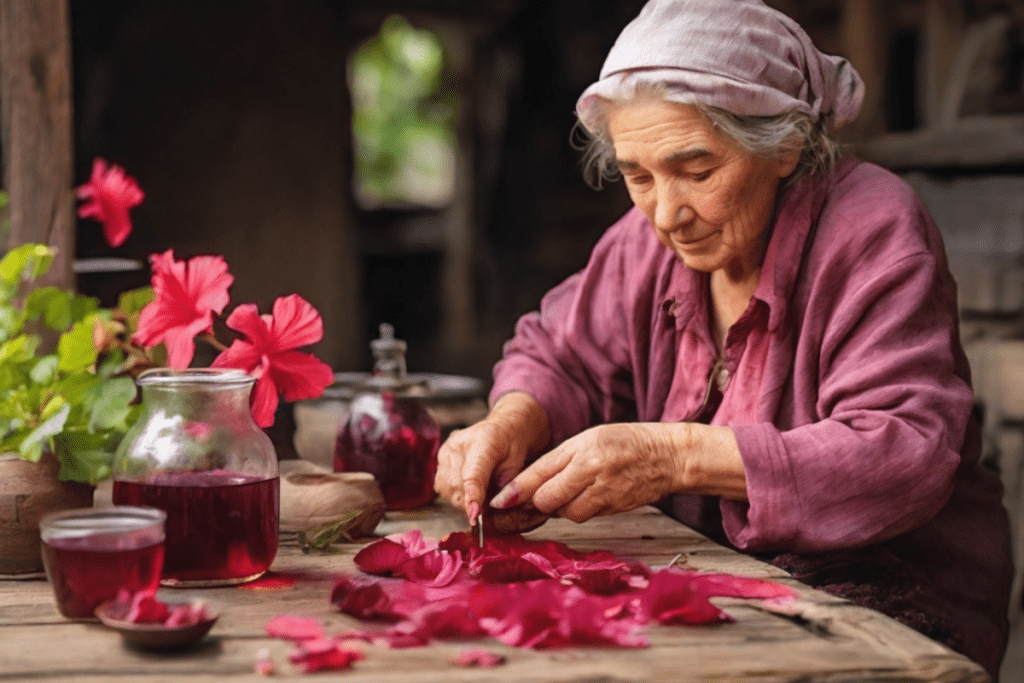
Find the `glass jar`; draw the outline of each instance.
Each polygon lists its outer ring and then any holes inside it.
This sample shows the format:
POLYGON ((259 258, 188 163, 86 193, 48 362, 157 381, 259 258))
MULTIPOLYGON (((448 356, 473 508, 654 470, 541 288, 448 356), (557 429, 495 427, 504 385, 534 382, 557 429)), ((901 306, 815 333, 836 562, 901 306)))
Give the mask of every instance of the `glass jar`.
POLYGON ((387 323, 380 325, 380 338, 371 342, 371 350, 375 358, 374 372, 358 388, 341 420, 334 453, 334 472, 361 471, 373 474, 384 495, 386 510, 402 510, 425 505, 434 499, 434 478, 437 467, 437 453, 440 442, 440 429, 419 399, 427 392, 426 383, 409 381, 405 363, 406 344, 403 340, 395 339, 393 327, 387 323))
POLYGON ((279 526, 279 482, 277 457, 269 437, 252 421, 249 398, 255 379, 242 371, 229 369, 188 369, 182 371, 160 368, 143 372, 137 380, 145 412, 123 440, 115 456, 113 467, 113 500, 114 504, 150 506, 167 512, 163 584, 175 586, 210 586, 238 584, 258 578, 267 570, 277 554, 279 526))

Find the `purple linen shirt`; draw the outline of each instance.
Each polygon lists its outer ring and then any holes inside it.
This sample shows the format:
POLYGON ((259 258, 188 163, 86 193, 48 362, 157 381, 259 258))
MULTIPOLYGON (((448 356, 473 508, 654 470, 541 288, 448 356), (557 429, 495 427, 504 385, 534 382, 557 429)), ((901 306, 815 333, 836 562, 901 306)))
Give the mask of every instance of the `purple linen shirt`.
POLYGON ((1011 575, 1008 527, 998 477, 979 465, 980 437, 973 417, 969 366, 959 341, 955 284, 947 268, 941 237, 921 202, 903 180, 876 166, 848 158, 829 177, 799 180, 781 199, 757 289, 744 314, 729 331, 719 365, 710 330, 708 276, 689 269, 658 240, 649 221, 635 207, 603 235, 585 268, 547 293, 538 311, 522 317, 495 370, 492 400, 511 390, 525 391, 537 399, 549 418, 554 444, 599 423, 637 421, 706 421, 712 374, 729 381, 709 423, 733 428, 745 468, 749 503, 679 494, 662 503, 669 513, 707 535, 786 568, 798 579, 887 613, 979 661, 995 676, 1006 643, 1008 594, 1011 575))

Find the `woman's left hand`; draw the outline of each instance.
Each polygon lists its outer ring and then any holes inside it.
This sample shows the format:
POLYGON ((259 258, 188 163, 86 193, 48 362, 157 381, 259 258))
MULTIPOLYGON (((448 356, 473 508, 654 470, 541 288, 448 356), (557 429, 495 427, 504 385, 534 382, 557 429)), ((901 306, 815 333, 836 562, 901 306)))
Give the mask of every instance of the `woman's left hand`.
POLYGON ((681 482, 682 454, 674 452, 664 432, 669 425, 627 424, 610 424, 593 427, 567 440, 539 458, 510 482, 491 502, 493 508, 510 508, 530 501, 542 513, 555 513, 579 523, 595 516, 625 511, 651 503, 678 488, 681 482))

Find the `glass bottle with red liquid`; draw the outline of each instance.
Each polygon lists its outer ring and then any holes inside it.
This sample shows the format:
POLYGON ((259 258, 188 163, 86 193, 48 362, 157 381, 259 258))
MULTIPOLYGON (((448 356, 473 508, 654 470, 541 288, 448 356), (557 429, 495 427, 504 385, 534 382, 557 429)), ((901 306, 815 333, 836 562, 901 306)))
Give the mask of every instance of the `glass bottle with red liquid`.
POLYGON ((258 578, 270 567, 278 548, 279 518, 279 474, 276 454, 268 436, 252 421, 249 398, 255 379, 242 371, 229 369, 196 369, 178 370, 159 368, 143 372, 138 379, 145 412, 120 445, 113 464, 113 501, 117 504, 150 506, 167 512, 163 584, 174 586, 216 586, 243 583, 258 578))
POLYGON ((385 499, 385 507, 389 510, 403 510, 425 505, 433 500, 440 432, 439 427, 419 399, 427 393, 426 383, 409 381, 405 364, 406 342, 394 337, 393 327, 386 323, 380 325, 380 337, 369 344, 375 359, 374 372, 357 389, 340 424, 334 455, 334 471, 366 471, 374 475, 385 499))

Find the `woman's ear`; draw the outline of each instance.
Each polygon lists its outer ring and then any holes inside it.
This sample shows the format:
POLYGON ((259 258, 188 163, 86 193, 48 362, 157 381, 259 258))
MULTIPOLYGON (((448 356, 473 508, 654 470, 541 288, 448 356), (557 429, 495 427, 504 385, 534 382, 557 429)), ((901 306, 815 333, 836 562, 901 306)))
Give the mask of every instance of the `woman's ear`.
POLYGON ((802 149, 798 147, 777 157, 777 174, 780 179, 786 178, 795 171, 800 160, 802 149))

